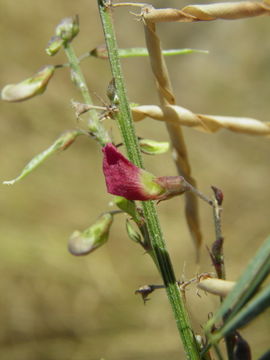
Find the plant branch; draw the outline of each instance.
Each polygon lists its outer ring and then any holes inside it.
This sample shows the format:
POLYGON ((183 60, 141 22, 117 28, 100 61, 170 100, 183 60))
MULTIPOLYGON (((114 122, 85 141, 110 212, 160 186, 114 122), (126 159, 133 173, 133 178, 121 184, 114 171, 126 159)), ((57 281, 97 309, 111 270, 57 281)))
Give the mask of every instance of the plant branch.
MULTIPOLYGON (((80 67, 80 61, 76 55, 70 43, 66 42, 64 45, 64 49, 70 65, 71 71, 71 76, 73 81, 79 90, 83 98, 84 102, 88 105, 93 105, 93 104, 88 87, 83 74, 80 67)), ((107 143, 111 141, 109 136, 106 130, 102 125, 99 118, 96 110, 92 108, 90 111, 91 118, 90 118, 88 123, 88 127, 90 131, 100 143, 103 147, 107 143)))

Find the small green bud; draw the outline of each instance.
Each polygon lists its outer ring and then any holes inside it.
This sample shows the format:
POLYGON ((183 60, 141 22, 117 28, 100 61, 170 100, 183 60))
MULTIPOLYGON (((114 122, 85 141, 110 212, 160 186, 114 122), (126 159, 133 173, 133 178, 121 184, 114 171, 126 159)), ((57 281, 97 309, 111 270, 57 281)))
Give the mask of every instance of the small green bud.
POLYGON ((152 140, 146 139, 139 139, 139 144, 141 149, 143 153, 150 155, 155 155, 162 154, 168 151, 170 146, 168 142, 160 142, 152 140))
POLYGON ((76 16, 72 17, 64 18, 57 26, 55 32, 56 36, 60 38, 66 42, 68 42, 72 41, 75 36, 79 33, 79 18, 77 14, 76 16))
POLYGON ((112 103, 116 105, 119 104, 119 99, 117 95, 115 83, 115 79, 113 78, 110 82, 107 88, 107 95, 109 99, 111 102, 112 103))
POLYGON ((109 213, 105 213, 98 218, 97 221, 88 228, 82 232, 76 230, 71 236, 68 243, 68 248, 71 254, 78 256, 87 254, 93 251, 101 246, 107 242, 109 234, 110 227, 112 223, 113 219, 113 215, 109 213))
POLYGON ((48 55, 51 56, 55 55, 61 48, 64 42, 64 41, 61 37, 57 36, 53 36, 50 40, 48 44, 46 49, 45 50, 48 55))
POLYGON ((126 227, 127 233, 130 239, 135 242, 141 244, 142 244, 142 239, 140 234, 136 231, 134 229, 128 220, 126 220, 126 227))
POLYGON ((7 85, 2 89, 1 94, 1 99, 5 101, 13 102, 17 102, 26 100, 35 96, 43 93, 47 86, 49 81, 53 75, 55 70, 55 67, 51 65, 47 65, 38 72, 31 77, 17 84, 11 84, 7 85))

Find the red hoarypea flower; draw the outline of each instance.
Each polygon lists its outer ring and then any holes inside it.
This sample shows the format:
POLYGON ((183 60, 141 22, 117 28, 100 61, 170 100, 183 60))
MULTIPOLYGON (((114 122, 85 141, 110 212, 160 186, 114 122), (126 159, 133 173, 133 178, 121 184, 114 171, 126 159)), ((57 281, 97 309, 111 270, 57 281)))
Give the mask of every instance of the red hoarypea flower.
POLYGON ((187 190, 186 184, 183 178, 178 176, 156 177, 150 173, 138 167, 133 164, 121 154, 113 144, 109 143, 103 149, 104 156, 103 163, 103 170, 108 192, 112 194, 124 197, 129 200, 139 200, 143 201, 150 200, 164 200, 176 195, 180 194, 187 190))

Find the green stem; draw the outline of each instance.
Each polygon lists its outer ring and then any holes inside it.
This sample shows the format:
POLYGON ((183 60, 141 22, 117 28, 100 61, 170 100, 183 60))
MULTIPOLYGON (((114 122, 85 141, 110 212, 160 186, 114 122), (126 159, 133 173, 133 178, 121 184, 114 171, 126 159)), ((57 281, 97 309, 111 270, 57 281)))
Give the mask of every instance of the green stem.
MULTIPOLYGON (((72 72, 72 78, 74 82, 79 90, 83 98, 85 104, 89 105, 93 105, 93 101, 92 101, 88 87, 83 74, 80 67, 80 61, 76 55, 73 48, 69 42, 64 43, 64 49, 69 62, 70 67, 72 72)), ((106 130, 102 125, 99 118, 97 111, 95 109, 91 109, 90 112, 91 117, 89 121, 88 126, 90 131, 96 138, 102 146, 111 141, 111 140, 106 130)))
MULTIPOLYGON (((183 343, 186 354, 186 358, 191 360, 196 359, 200 359, 199 351, 190 323, 189 317, 185 305, 184 300, 180 293, 175 276, 169 255, 167 251, 154 204, 152 201, 142 202, 142 204, 146 223, 153 251, 154 258, 162 277, 175 318, 177 327, 183 343)), ((142 159, 136 134, 134 129, 132 117, 130 110, 125 88, 118 52, 116 38, 112 22, 111 10, 104 0, 98 0, 98 5, 106 41, 112 73, 115 83, 115 88, 118 101, 118 106, 119 110, 115 117, 119 126, 127 152, 129 160, 139 167, 143 167, 142 159)))

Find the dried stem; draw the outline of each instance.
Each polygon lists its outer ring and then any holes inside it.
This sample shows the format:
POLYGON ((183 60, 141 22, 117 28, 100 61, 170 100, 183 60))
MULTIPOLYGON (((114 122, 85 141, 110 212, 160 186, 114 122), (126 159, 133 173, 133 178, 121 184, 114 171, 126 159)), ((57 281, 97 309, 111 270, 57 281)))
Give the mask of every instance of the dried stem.
MULTIPOLYGON (((213 215, 215 227, 215 242, 213 243, 210 255, 217 274, 218 278, 225 280, 226 276, 224 260, 223 245, 224 238, 222 233, 221 220, 221 214, 222 210, 221 206, 223 201, 223 194, 220 189, 212 186, 212 189, 216 197, 213 200, 213 215)), ((225 341, 228 358, 228 360, 234 360, 234 351, 235 337, 234 333, 225 336, 225 341)), ((220 298, 220 302, 224 301, 222 295, 220 298)), ((226 320, 224 316, 224 321, 226 320)))

